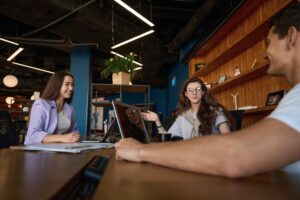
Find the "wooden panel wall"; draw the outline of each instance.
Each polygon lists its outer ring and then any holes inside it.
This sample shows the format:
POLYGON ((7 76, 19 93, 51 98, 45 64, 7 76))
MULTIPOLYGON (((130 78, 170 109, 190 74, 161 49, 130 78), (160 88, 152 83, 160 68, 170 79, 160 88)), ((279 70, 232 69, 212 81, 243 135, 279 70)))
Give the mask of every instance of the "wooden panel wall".
MULTIPOLYGON (((236 65, 238 65, 242 75, 246 71, 252 70, 251 66, 256 58, 257 61, 255 67, 262 65, 264 62, 264 54, 265 50, 264 39, 260 40, 252 45, 252 46, 234 56, 220 66, 216 67, 211 73, 210 71, 204 75, 195 71, 195 63, 205 62, 207 65, 219 59, 225 54, 229 52, 233 47, 238 51, 238 47, 233 45, 247 44, 247 42, 239 43, 243 39, 252 32, 257 31, 257 27, 266 26, 269 19, 280 10, 291 2, 291 0, 267 0, 262 2, 254 12, 237 26, 233 28, 231 32, 221 41, 204 55, 201 54, 201 48, 197 54, 202 56, 196 56, 190 60, 189 64, 190 70, 190 76, 198 76, 207 82, 217 84, 220 76, 225 75, 227 76, 229 81, 234 75, 236 65)), ((282 77, 272 77, 267 74, 246 82, 242 82, 229 88, 214 93, 215 97, 224 105, 229 109, 234 109, 234 107, 231 94, 239 93, 238 98, 238 106, 242 106, 255 105, 259 107, 264 107, 268 93, 276 91, 289 89, 292 86, 282 77)), ((243 118, 243 128, 265 117, 269 112, 250 113, 243 118)))

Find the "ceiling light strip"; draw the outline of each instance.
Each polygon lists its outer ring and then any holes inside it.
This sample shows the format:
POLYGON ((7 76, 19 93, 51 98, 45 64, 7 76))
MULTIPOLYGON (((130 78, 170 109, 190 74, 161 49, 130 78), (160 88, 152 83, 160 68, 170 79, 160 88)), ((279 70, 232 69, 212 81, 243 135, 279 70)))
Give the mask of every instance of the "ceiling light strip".
MULTIPOLYGON (((118 56, 122 58, 124 58, 124 56, 116 52, 112 51, 109 53, 113 53, 111 54, 118 56)), ((137 65, 142 66, 144 65, 138 62, 134 61, 132 62, 136 64, 137 65)), ((137 68, 133 69, 136 70, 137 70, 137 68)), ((138 68, 139 68, 139 67, 138 66, 138 68)))
POLYGON ((154 25, 153 23, 144 17, 140 14, 125 3, 121 0, 113 0, 117 3, 123 7, 137 17, 143 21, 150 26, 153 27, 154 25))
POLYGON ((46 70, 45 70, 38 68, 23 64, 15 62, 12 62, 13 64, 27 68, 28 68, 40 71, 52 74, 54 74, 54 72, 46 70))
POLYGON ((114 49, 124 45, 138 39, 150 34, 154 32, 154 30, 149 30, 151 31, 148 31, 132 38, 120 43, 115 45, 110 48, 113 49, 114 49))
POLYGON ((3 41, 14 45, 18 46, 19 44, 12 41, 8 40, 5 39, 0 37, 0 41, 3 41))
POLYGON ((10 61, 14 58, 21 52, 25 49, 21 47, 19 48, 8 58, 7 57, 7 61, 10 61))

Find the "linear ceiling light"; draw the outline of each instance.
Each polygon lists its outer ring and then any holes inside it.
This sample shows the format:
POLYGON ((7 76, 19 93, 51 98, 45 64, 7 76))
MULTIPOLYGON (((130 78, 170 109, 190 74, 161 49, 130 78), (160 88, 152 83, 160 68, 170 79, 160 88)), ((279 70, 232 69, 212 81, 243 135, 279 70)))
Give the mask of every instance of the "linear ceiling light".
POLYGON ((19 45, 19 44, 12 41, 8 40, 5 39, 0 37, 0 41, 3 41, 8 43, 13 44, 17 46, 19 45))
POLYGON ((10 61, 14 58, 21 52, 25 49, 21 47, 19 48, 8 58, 7 57, 7 61, 10 61))
MULTIPOLYGON (((124 58, 124 56, 116 52, 112 51, 109 53, 113 53, 111 54, 118 56, 122 58, 124 58)), ((137 65, 142 66, 144 65, 138 62, 134 61, 132 62, 136 64, 137 65)), ((136 67, 134 70, 138 70, 136 67)), ((138 68, 139 68, 139 67, 138 66, 138 68)))
POLYGON ((117 3, 123 7, 137 17, 143 21, 150 26, 153 27, 154 25, 153 23, 144 17, 133 9, 121 0, 113 0, 117 3))
POLYGON ((151 31, 148 31, 144 33, 134 37, 125 41, 115 45, 110 48, 113 49, 114 49, 124 45, 140 38, 150 34, 154 32, 154 30, 149 30, 151 31))
POLYGON ((54 74, 54 72, 46 70, 45 70, 38 68, 23 64, 15 62, 12 62, 13 64, 24 67, 36 70, 48 73, 53 74, 54 74))

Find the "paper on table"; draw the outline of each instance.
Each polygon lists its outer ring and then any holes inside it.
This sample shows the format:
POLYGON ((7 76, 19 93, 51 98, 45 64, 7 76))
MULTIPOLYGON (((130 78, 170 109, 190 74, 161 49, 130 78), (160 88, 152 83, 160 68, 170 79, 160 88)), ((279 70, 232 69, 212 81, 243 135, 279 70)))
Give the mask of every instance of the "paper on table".
MULTIPOLYGON (((114 144, 110 143, 102 143, 97 142, 93 143, 87 143, 89 144, 83 143, 64 143, 40 144, 30 145, 24 146, 23 150, 38 150, 49 151, 60 152, 79 153, 85 151, 100 149, 110 148, 114 146, 114 144)), ((17 149, 15 150, 19 150, 21 149, 17 149)))

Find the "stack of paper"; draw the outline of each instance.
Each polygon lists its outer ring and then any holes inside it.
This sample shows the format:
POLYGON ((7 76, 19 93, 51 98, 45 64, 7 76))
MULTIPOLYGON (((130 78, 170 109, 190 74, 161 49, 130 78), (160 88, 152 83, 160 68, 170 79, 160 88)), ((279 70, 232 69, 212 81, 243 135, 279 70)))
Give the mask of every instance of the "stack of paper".
POLYGON ((114 144, 110 143, 100 143, 96 142, 94 143, 60 143, 42 144, 38 144, 23 146, 19 146, 19 148, 13 148, 11 149, 20 150, 37 150, 48 151, 61 152, 78 153, 91 150, 101 149, 110 148, 114 146, 114 144))

